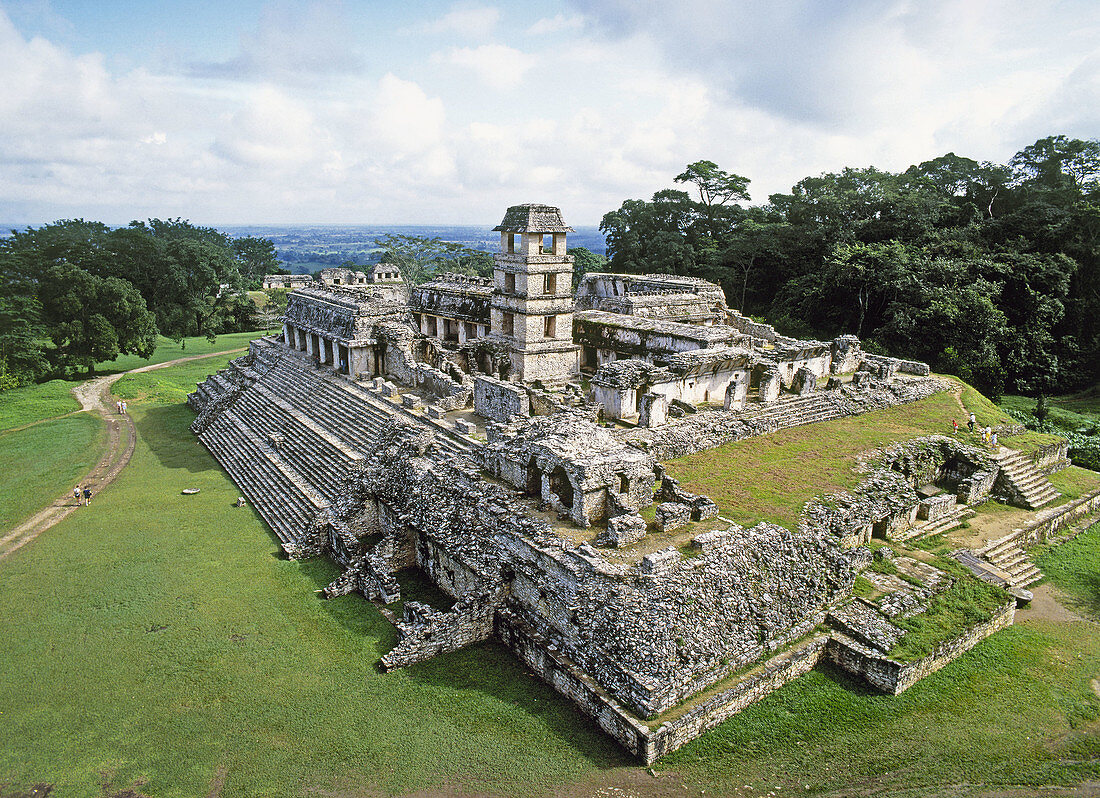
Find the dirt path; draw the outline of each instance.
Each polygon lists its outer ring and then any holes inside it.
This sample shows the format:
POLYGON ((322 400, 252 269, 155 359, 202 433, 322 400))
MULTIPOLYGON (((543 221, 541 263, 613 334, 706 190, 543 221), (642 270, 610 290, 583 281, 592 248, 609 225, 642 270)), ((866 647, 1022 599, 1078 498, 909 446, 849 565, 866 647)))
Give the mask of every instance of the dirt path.
MULTIPOLYGON (((110 389, 117 380, 126 374, 145 372, 164 368, 195 360, 246 351, 243 347, 223 352, 183 357, 161 363, 144 366, 125 372, 94 378, 75 386, 71 391, 82 406, 81 412, 92 412, 102 417, 107 424, 108 436, 105 453, 91 471, 79 480, 80 485, 89 485, 96 496, 116 478, 132 457, 136 440, 136 430, 131 416, 118 414, 114 399, 110 398, 110 389)), ((78 505, 70 490, 33 516, 0 538, 0 562, 76 510, 78 505)))

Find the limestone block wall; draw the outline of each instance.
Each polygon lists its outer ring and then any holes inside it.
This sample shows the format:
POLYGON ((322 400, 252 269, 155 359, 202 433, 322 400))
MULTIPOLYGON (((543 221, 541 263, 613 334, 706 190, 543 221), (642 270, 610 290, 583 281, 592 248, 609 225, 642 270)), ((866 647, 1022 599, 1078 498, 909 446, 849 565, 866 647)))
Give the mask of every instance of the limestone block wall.
POLYGON ((502 423, 508 423, 516 417, 525 418, 531 416, 530 400, 526 391, 523 387, 485 376, 476 376, 474 380, 474 409, 477 414, 487 419, 502 423))
POLYGON ((765 654, 769 650, 809 631, 823 616, 822 607, 850 589, 855 572, 835 541, 761 524, 748 531, 736 525, 711 539, 698 556, 685 559, 676 549, 649 556, 632 569, 606 564, 594 552, 573 551, 567 580, 556 570, 546 573, 528 566, 518 567, 513 593, 520 605, 528 608, 527 620, 549 638, 559 640, 563 650, 613 695, 644 717, 661 712, 765 654))

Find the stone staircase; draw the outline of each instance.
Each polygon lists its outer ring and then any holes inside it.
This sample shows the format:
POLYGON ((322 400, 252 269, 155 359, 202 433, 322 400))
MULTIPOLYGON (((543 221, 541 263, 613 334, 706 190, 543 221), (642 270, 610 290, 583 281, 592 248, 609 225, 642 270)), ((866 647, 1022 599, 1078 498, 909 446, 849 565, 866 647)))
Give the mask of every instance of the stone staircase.
POLYGON ((329 504, 325 497, 292 466, 250 429, 247 423, 230 408, 219 413, 199 437, 202 442, 215 456, 283 543, 296 542, 315 515, 329 504))
POLYGON ((913 525, 907 530, 893 538, 899 542, 914 540, 913 541, 943 533, 955 529, 965 521, 975 516, 975 511, 965 504, 956 504, 954 511, 935 520, 913 525))
POLYGON ((228 407, 216 409, 208 426, 198 435, 201 442, 212 452, 283 543, 297 543, 318 512, 326 508, 339 493, 346 478, 374 447, 376 438, 397 419, 428 426, 436 432, 436 445, 447 451, 460 454, 473 452, 479 445, 456 432, 445 419, 436 420, 401 407, 361 386, 312 363, 309 359, 265 340, 254 342, 251 366, 241 358, 197 386, 193 404, 201 408, 221 396, 228 407))
POLYGON ((1024 453, 1002 447, 994 457, 1002 470, 1002 474, 1028 509, 1037 509, 1049 503, 1060 495, 1046 477, 1037 469, 1029 456, 1024 453))
POLYGON ((1041 579, 1043 575, 1039 569, 1032 563, 1025 552, 1018 546, 1019 535, 1013 533, 989 544, 975 553, 1005 573, 1011 585, 1020 588, 1025 588, 1041 579))
POLYGON ((775 430, 832 419, 838 416, 836 405, 825 392, 816 392, 807 396, 781 400, 765 406, 748 405, 740 417, 747 422, 760 424, 768 429, 775 430))

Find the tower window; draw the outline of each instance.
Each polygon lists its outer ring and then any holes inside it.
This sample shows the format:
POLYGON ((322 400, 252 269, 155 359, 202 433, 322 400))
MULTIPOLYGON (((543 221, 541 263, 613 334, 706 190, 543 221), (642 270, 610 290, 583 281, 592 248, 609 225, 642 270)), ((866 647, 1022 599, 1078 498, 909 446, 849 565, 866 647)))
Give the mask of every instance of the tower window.
POLYGON ((549 295, 553 295, 557 293, 557 274, 545 274, 545 293, 549 295))
POLYGON ((505 273, 504 278, 504 288, 505 292, 512 293, 516 292, 516 275, 513 273, 505 273))
POLYGON ((556 338, 556 316, 545 316, 545 338, 556 338))
POLYGON ((502 334, 506 336, 514 336, 514 314, 509 312, 504 312, 502 315, 502 334))

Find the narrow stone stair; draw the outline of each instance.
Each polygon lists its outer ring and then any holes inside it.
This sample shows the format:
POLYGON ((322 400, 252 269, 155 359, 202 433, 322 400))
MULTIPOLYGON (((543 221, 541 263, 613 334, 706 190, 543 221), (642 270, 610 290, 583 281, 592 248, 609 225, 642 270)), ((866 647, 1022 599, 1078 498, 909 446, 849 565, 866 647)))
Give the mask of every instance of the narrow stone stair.
POLYGON ((1022 452, 1002 447, 993 457, 1000 466, 1003 476, 1018 494, 1027 509, 1037 509, 1051 502, 1060 495, 1046 477, 1036 467, 1029 456, 1022 452))
POLYGON ((1018 536, 1013 533, 980 549, 977 553, 987 561, 1007 574, 1012 585, 1021 588, 1025 588, 1041 579, 1043 575, 1039 569, 1034 565, 1023 550, 1018 544, 1018 536))

